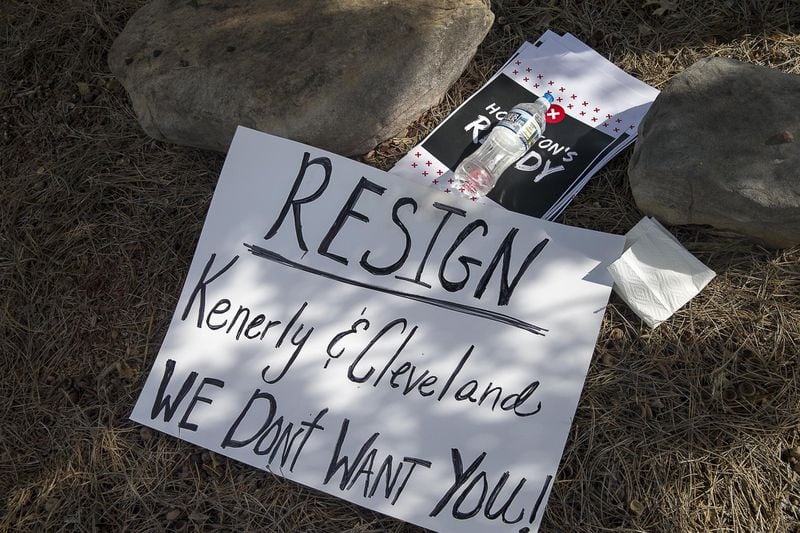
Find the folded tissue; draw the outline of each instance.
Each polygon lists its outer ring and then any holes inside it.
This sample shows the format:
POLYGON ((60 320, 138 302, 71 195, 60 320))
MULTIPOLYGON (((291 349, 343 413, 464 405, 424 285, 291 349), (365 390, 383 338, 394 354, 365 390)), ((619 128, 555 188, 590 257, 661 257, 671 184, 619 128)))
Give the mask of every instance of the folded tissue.
POLYGON ((669 317, 703 289, 716 276, 715 272, 708 268, 689 252, 654 218, 645 217, 626 234, 625 248, 621 257, 611 264, 608 269, 614 281, 614 290, 647 325, 654 328, 669 317))

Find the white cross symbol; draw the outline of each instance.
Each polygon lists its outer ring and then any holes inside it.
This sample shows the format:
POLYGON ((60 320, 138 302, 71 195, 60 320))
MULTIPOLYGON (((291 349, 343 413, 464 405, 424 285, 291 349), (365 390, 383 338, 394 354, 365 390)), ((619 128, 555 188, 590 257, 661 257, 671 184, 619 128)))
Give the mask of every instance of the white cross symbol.
POLYGON ((559 118, 560 114, 556 109, 551 109, 547 112, 547 116, 552 120, 555 120, 559 118))

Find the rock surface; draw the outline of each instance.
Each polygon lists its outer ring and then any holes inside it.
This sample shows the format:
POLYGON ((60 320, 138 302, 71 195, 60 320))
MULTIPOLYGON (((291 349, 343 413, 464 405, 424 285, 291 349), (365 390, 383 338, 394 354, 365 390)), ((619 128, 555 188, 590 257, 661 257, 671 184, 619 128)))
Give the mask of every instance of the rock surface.
POLYGON ((800 133, 800 77, 764 67, 721 58, 708 58, 698 62, 671 80, 655 101, 639 128, 639 134, 629 168, 630 181, 636 203, 644 212, 670 224, 705 224, 742 233, 773 247, 785 247, 800 243, 800 144, 795 139, 800 133))
POLYGON ((154 0, 136 12, 109 51, 109 66, 129 93, 140 124, 149 135, 161 140, 226 152, 237 124, 301 141, 345 155, 363 154, 381 141, 397 133, 441 99, 450 85, 459 77, 494 21, 486 0, 446 0, 434 2, 421 0, 272 0, 154 0))

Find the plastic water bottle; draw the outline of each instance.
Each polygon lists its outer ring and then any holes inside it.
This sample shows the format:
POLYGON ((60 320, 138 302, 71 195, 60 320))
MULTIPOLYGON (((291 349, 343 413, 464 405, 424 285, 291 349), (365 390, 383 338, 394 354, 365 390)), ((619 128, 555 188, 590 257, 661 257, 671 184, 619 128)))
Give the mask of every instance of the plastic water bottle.
POLYGON ((469 196, 483 196, 492 189, 503 172, 529 150, 542 135, 546 125, 545 114, 553 100, 552 94, 546 94, 532 103, 522 103, 513 107, 508 113, 492 130, 482 145, 473 153, 462 161, 455 171, 455 178, 459 189, 469 196))

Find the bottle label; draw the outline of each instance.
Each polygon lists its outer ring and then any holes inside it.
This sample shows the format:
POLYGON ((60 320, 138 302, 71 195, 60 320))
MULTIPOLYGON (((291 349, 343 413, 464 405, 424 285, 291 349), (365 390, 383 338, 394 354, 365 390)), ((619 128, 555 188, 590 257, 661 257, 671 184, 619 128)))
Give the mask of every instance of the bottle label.
POLYGON ((537 137, 541 135, 541 127, 537 122, 533 115, 522 109, 518 108, 514 108, 499 122, 498 126, 507 128, 516 133, 525 146, 526 150, 530 149, 530 145, 537 137))

